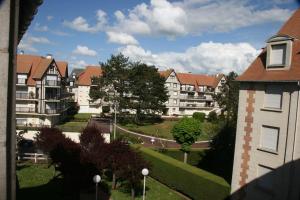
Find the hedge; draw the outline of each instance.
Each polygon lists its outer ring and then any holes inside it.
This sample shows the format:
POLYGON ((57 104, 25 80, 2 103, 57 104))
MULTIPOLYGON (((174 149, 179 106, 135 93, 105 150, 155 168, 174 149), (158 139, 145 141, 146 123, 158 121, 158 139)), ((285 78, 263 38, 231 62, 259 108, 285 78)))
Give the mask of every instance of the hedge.
POLYGON ((224 199, 228 196, 230 191, 230 187, 224 179, 201 169, 188 165, 155 151, 151 149, 140 147, 140 150, 144 158, 152 164, 152 167, 150 172, 150 176, 165 184, 174 189, 196 200, 220 200, 224 199))

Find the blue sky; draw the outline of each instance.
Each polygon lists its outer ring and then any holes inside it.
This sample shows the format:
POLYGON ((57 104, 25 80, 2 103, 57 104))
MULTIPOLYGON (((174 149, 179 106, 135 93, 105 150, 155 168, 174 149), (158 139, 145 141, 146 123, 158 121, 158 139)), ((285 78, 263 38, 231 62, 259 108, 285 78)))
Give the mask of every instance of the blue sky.
POLYGON ((27 54, 45 55, 49 53, 53 55, 56 60, 63 60, 69 62, 70 68, 77 67, 83 67, 89 64, 95 64, 106 61, 111 54, 122 53, 135 61, 141 61, 155 66, 161 69, 173 68, 179 71, 213 74, 221 72, 226 73, 233 70, 241 73, 252 61, 264 46, 267 38, 275 34, 282 25, 299 5, 295 0, 173 0, 152 0, 148 1, 126 0, 75 0, 71 1, 63 0, 45 0, 31 24, 26 34, 19 45, 19 50, 23 50, 27 54))

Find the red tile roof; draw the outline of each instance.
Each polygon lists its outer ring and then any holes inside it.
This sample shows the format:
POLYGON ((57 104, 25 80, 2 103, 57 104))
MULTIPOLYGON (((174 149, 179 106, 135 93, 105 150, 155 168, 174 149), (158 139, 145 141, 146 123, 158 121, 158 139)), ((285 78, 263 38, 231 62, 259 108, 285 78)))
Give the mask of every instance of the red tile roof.
POLYGON ((294 38, 292 46, 292 54, 291 65, 288 70, 266 70, 266 62, 267 52, 265 48, 261 53, 253 62, 244 73, 237 78, 238 81, 267 81, 265 82, 272 81, 299 81, 300 79, 300 21, 300 9, 297 9, 291 17, 282 27, 279 31, 277 35, 286 35, 294 38))
MULTIPOLYGON (((17 55, 17 73, 23 73, 28 74, 27 86, 28 85, 33 86, 36 84, 36 80, 38 80, 42 78, 44 74, 47 70, 51 63, 55 62, 54 59, 48 59, 42 56, 32 55, 27 55, 19 54, 21 55, 17 55)), ((66 73, 67 71, 67 65, 61 63, 58 65, 58 69, 60 73, 61 74, 66 73)), ((64 77, 63 74, 62 77, 64 77)))
POLYGON ((59 73, 63 76, 62 77, 66 78, 64 77, 68 77, 68 63, 64 61, 56 61, 57 66, 59 71, 61 72, 59 73))
POLYGON ((167 77, 175 70, 171 69, 167 69, 169 70, 162 71, 158 71, 159 74, 165 78, 169 78, 167 77))
POLYGON ((100 66, 87 66, 85 70, 78 75, 77 85, 86 86, 90 86, 91 84, 91 78, 94 77, 102 75, 102 70, 100 66))
POLYGON ((217 86, 214 84, 217 82, 217 78, 216 76, 204 75, 200 74, 182 73, 177 73, 177 77, 179 81, 181 84, 194 85, 195 87, 200 86, 208 86, 213 87, 217 86))

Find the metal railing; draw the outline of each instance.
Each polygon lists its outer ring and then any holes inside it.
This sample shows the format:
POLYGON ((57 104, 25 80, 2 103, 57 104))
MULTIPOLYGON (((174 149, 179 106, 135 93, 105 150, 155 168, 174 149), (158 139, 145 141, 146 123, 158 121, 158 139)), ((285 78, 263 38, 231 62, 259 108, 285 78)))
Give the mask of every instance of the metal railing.
POLYGON ((60 109, 47 109, 45 110, 46 114, 59 114, 60 113, 60 109))
POLYGON ((46 80, 45 85, 48 86, 60 86, 61 85, 61 81, 51 80, 46 80))
POLYGON ((36 109, 35 108, 21 107, 16 107, 16 112, 31 113, 35 113, 36 111, 36 109))
POLYGON ((16 92, 16 98, 19 99, 17 98, 22 99, 36 99, 37 98, 35 94, 20 92, 16 92))

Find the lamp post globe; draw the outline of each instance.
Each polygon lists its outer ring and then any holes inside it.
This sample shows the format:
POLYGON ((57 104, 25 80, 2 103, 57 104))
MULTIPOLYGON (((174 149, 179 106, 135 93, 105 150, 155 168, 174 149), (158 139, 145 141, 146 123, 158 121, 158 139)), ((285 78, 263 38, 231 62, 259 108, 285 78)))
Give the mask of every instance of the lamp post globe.
POLYGON ((96 183, 98 183, 102 180, 101 179, 100 175, 96 175, 93 177, 93 181, 96 183))
POLYGON ((147 176, 149 174, 149 170, 147 168, 143 168, 145 169, 142 169, 142 174, 143 176, 147 176))

